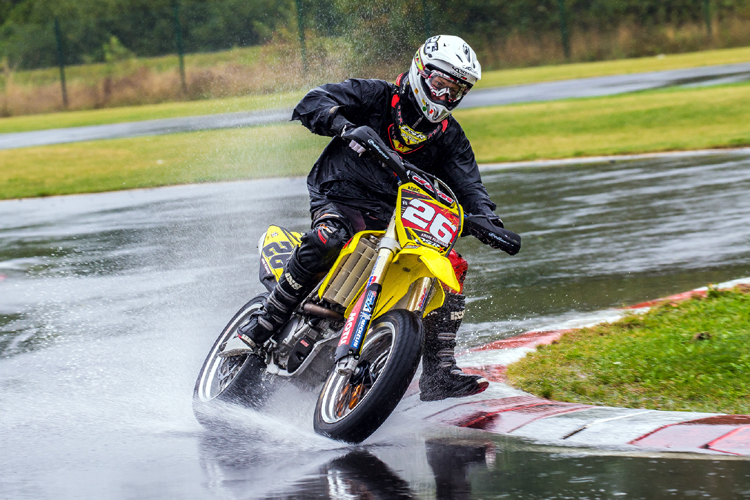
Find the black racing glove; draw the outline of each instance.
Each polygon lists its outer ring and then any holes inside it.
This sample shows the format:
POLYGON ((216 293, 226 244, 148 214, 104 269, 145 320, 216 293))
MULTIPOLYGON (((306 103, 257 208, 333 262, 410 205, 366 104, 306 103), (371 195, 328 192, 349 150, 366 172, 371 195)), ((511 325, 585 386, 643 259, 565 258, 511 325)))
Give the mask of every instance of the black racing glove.
POLYGON ((349 133, 358 128, 354 124, 347 119, 340 113, 336 113, 337 107, 330 110, 336 114, 331 122, 331 130, 338 136, 347 141, 350 148, 360 155, 368 149, 360 137, 353 136, 349 133))
POLYGON ((407 175, 403 161, 399 155, 391 149, 375 131, 370 126, 357 126, 348 121, 345 117, 336 114, 332 121, 332 130, 340 136, 344 141, 348 142, 349 147, 360 155, 364 153, 369 153, 373 158, 382 163, 396 175, 400 179, 406 179, 407 175))
POLYGON ((495 226, 496 226, 500 228, 504 228, 504 224, 501 218, 495 214, 494 213, 492 214, 487 214, 486 216, 487 220, 495 226))
POLYGON ((346 129, 352 129, 356 127, 356 126, 340 113, 337 112, 340 107, 334 107, 328 112, 335 115, 331 122, 331 129, 333 133, 337 136, 341 137, 346 129))
POLYGON ((469 214, 464 217, 465 231, 478 239, 483 243, 488 245, 493 248, 500 249, 511 255, 515 255, 520 251, 521 245, 521 236, 504 228, 502 221, 496 214, 478 215, 473 215, 469 214))

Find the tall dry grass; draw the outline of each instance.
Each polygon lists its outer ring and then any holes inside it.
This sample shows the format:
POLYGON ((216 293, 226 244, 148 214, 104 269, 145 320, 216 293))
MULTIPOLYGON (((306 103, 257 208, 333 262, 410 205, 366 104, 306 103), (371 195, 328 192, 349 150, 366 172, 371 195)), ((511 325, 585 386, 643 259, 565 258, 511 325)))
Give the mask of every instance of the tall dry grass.
MULTIPOLYGON (((69 109, 77 110, 258 94, 266 94, 310 88, 328 81, 339 81, 349 77, 370 77, 392 79, 400 72, 405 70, 409 60, 371 64, 358 60, 351 48, 344 43, 310 36, 308 40, 308 70, 304 72, 298 45, 282 38, 263 47, 255 62, 229 61, 219 55, 215 66, 188 65, 186 69, 187 92, 183 92, 178 69, 157 70, 136 59, 100 78, 90 78, 87 82, 73 81, 67 85, 69 109)), ((750 19, 733 18, 714 23, 712 39, 707 36, 705 26, 701 24, 687 24, 680 26, 659 26, 647 28, 624 24, 609 32, 571 30, 571 62, 594 61, 750 45, 750 19)), ((511 33, 478 43, 477 48, 485 70, 565 62, 558 31, 539 34, 511 33)), ((15 72, 5 62, 0 77, 0 117, 44 113, 63 110, 60 83, 21 84, 14 78, 15 72)))
MULTIPOLYGON (((185 71, 187 92, 183 91, 180 75, 177 68, 165 71, 156 71, 134 60, 127 66, 131 69, 125 74, 104 76, 94 84, 75 81, 67 84, 68 110, 74 110, 158 103, 172 101, 205 99, 253 94, 268 94, 305 88, 327 81, 335 81, 347 78, 353 70, 346 54, 336 53, 312 43, 308 55, 308 71, 304 72, 298 47, 276 44, 265 47, 259 63, 250 65, 233 62, 222 62, 212 67, 188 66, 185 71)), ((4 86, 0 90, 0 115, 9 116, 43 113, 63 110, 61 84, 27 85, 16 83, 13 70, 6 65, 3 69, 4 86)))
MULTIPOLYGON (((625 23, 610 31, 586 30, 574 27, 570 34, 571 54, 570 62, 582 62, 629 58, 745 46, 750 45, 750 19, 734 18, 714 22, 712 26, 713 37, 708 36, 705 23, 690 23, 677 26, 671 25, 644 27, 625 23)), ((485 68, 505 68, 566 62, 559 31, 536 34, 524 34, 513 32, 506 36, 484 41, 479 52, 485 68)))

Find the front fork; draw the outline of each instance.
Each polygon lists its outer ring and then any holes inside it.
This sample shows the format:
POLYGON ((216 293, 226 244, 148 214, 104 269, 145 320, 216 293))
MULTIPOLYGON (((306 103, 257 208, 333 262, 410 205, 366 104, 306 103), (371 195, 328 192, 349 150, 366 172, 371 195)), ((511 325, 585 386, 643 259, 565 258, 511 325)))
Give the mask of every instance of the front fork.
MULTIPOLYGON (((395 215, 391 219, 385 234, 379 245, 375 264, 363 291, 347 319, 335 355, 336 369, 341 376, 353 373, 356 367, 366 335, 382 289, 382 283, 389 267, 395 255, 401 248, 396 235, 395 215)), ((435 280, 425 277, 416 282, 407 301, 407 310, 414 312, 424 310, 435 280)))

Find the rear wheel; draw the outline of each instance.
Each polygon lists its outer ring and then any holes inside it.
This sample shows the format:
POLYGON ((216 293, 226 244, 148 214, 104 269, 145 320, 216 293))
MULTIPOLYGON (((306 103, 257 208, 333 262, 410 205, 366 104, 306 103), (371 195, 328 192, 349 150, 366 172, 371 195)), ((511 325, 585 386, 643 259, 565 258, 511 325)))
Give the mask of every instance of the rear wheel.
POLYGON ((415 374, 421 355, 423 336, 420 322, 414 314, 405 310, 390 311, 374 321, 366 337, 357 368, 352 375, 341 375, 334 369, 330 374, 319 396, 314 418, 314 428, 316 432, 338 440, 354 443, 361 442, 377 430, 393 411, 403 396, 415 374))
POLYGON ((223 329, 210 351, 202 367, 195 385, 193 399, 193 410, 198 421, 205 426, 211 422, 210 413, 218 403, 234 403, 251 407, 260 406, 270 391, 270 384, 262 379, 266 366, 264 360, 254 354, 244 354, 221 358, 219 354, 230 339, 236 335, 237 328, 245 322, 251 314, 261 308, 268 294, 263 294, 254 298, 244 305, 223 329))

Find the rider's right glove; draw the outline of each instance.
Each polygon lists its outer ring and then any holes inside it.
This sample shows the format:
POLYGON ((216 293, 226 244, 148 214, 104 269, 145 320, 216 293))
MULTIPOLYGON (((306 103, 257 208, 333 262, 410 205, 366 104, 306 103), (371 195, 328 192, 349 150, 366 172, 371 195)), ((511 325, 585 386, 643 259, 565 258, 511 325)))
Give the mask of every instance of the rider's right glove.
POLYGON ((501 220, 497 215, 493 214, 474 215, 466 214, 464 218, 465 227, 465 231, 478 239, 483 243, 488 245, 493 248, 500 249, 511 255, 517 254, 521 247, 521 236, 504 228, 501 220))
POLYGON ((346 141, 349 141, 349 147, 357 153, 361 155, 363 153, 367 150, 366 144, 364 144, 360 138, 351 136, 350 132, 358 128, 340 113, 336 113, 335 117, 333 118, 331 128, 334 133, 346 141))

